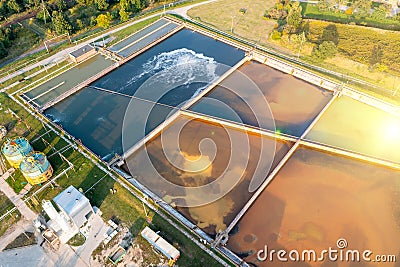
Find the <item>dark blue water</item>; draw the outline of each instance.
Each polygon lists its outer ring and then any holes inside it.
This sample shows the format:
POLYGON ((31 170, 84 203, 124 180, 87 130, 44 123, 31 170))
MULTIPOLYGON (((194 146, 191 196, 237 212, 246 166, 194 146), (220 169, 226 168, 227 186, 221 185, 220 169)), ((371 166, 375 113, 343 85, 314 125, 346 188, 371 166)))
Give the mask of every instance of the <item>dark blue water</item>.
MULTIPOLYGON (((218 62, 232 66, 243 58, 245 52, 200 34, 187 30, 182 30, 101 79, 95 82, 89 87, 84 89, 45 111, 45 115, 64 128, 69 133, 82 141, 85 146, 104 159, 109 160, 116 154, 122 154, 122 127, 126 110, 132 97, 130 97, 94 89, 94 86, 129 95, 133 95, 145 81, 156 73, 161 74, 151 83, 138 96, 150 100, 154 100, 168 105, 175 106, 193 97, 199 90, 222 74, 227 68, 218 66, 218 62), (171 87, 167 90, 162 89, 165 85, 171 87)), ((153 129, 163 122, 172 109, 165 106, 157 105, 138 99, 134 99, 130 111, 130 119, 126 124, 129 129, 129 135, 124 139, 125 147, 133 145, 153 129)))
POLYGON ((125 141, 128 146, 132 146, 143 138, 147 134, 163 122, 172 109, 161 105, 154 105, 145 101, 98 90, 90 88, 85 88, 62 102, 46 110, 45 115, 61 126, 69 133, 76 138, 81 140, 82 143, 96 154, 105 160, 111 160, 115 153, 122 155, 122 132, 123 122, 129 133, 129 138, 125 141), (144 111, 134 116, 130 116, 124 123, 124 115, 130 101, 132 101, 131 105, 135 106, 139 110, 144 111))
POLYGON ((136 96, 161 103, 175 106, 191 98, 198 90, 217 78, 227 71, 228 67, 232 66, 239 62, 244 56, 243 51, 203 35, 184 29, 115 70, 92 84, 94 86, 130 95, 136 94, 136 96), (155 80, 163 82, 163 87, 167 87, 172 84, 174 92, 168 94, 169 88, 162 92, 163 94, 168 93, 163 97, 159 99, 159 91, 153 93, 152 90, 160 90, 160 86, 151 86, 146 88, 146 92, 137 92, 138 88, 147 80, 158 73, 162 77, 156 77, 155 80), (167 75, 159 73, 168 69, 167 75))

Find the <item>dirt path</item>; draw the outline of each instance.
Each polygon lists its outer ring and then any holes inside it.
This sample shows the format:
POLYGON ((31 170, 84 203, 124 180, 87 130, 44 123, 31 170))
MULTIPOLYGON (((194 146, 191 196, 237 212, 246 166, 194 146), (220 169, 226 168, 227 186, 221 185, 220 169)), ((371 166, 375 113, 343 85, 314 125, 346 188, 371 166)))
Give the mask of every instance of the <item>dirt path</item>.
POLYGON ((16 18, 11 21, 4 23, 0 26, 0 28, 6 27, 7 26, 12 25, 25 20, 36 16, 36 15, 39 11, 40 10, 35 10, 16 18))

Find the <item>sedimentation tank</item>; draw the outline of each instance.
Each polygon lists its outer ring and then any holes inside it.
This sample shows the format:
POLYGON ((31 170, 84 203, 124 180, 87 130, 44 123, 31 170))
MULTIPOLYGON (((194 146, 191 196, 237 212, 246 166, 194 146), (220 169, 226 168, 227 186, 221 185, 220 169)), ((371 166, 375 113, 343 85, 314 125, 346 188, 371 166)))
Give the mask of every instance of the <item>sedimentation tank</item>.
POLYGON ((42 183, 46 181, 51 177, 53 173, 53 169, 46 157, 42 152, 36 152, 29 156, 23 159, 20 164, 20 169, 22 173, 28 182, 32 185, 42 183))
POLYGON ((17 137, 13 139, 7 139, 4 143, 2 147, 2 152, 5 157, 10 164, 12 166, 15 168, 19 168, 21 162, 24 158, 33 154, 33 149, 26 138, 22 137, 17 137))

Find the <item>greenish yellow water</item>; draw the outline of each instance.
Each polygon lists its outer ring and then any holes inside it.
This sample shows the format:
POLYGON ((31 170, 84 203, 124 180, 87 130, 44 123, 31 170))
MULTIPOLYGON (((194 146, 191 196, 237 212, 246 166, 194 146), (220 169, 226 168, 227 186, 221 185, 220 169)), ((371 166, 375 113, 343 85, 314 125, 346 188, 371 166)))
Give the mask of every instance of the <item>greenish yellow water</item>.
POLYGON ((353 151, 391 161, 400 162, 400 118, 368 105, 345 96, 342 96, 336 100, 321 118, 306 137, 307 139, 353 151))

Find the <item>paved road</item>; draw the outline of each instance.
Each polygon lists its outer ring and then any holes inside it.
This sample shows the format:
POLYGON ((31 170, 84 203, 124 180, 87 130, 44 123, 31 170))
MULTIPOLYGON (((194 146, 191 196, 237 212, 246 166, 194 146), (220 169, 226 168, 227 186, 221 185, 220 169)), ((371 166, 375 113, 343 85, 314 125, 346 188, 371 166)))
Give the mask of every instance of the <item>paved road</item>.
POLYGON ((24 267, 28 266, 33 267, 41 267, 54 266, 54 262, 47 256, 43 248, 38 245, 23 247, 10 250, 4 251, 0 253, 0 266, 9 267, 24 267))
MULTIPOLYGON (((93 214, 89 219, 88 224, 90 225, 90 229, 84 245, 78 248, 75 252, 79 257, 83 261, 88 265, 92 265, 91 262, 91 256, 93 251, 102 243, 104 239, 104 234, 108 231, 109 227, 98 214, 93 214)), ((104 255, 107 256, 109 255, 104 255)))
MULTIPOLYGON (((160 11, 150 15, 137 20, 131 22, 120 27, 116 28, 101 35, 87 40, 75 46, 68 48, 57 53, 49 57, 31 65, 25 67, 0 79, 0 83, 1 83, 30 70, 36 67, 43 65, 60 61, 67 57, 69 53, 84 46, 84 45, 89 44, 97 40, 107 36, 125 28, 161 14, 164 11, 160 11)), ((186 14, 189 9, 193 7, 197 6, 211 2, 216 0, 210 0, 212 1, 207 1, 183 7, 174 9, 175 13, 179 14, 183 16, 187 16, 186 14)))
MULTIPOLYGON (((1 251, 10 243, 17 237, 21 234, 26 231, 32 232, 33 230, 32 221, 29 221, 22 218, 22 219, 15 224, 13 225, 1 236, 0 241, 0 251, 1 251)), ((1 259, 0 262, 1 264, 1 259)))
POLYGON ((188 18, 187 11, 188 13, 188 10, 194 7, 206 4, 217 1, 218 0, 211 0, 207 1, 191 5, 178 8, 169 11, 166 13, 177 14, 185 18, 188 18))

